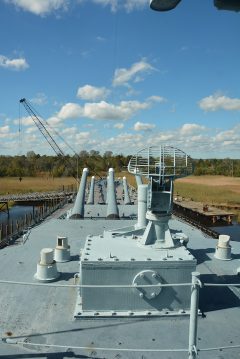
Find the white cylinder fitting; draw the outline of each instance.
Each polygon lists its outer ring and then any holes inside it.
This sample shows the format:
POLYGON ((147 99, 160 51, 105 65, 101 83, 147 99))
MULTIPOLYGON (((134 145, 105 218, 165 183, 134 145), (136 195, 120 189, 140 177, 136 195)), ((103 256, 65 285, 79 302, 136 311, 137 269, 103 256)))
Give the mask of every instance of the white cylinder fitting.
POLYGON ((70 247, 68 244, 68 238, 66 237, 58 236, 57 239, 57 245, 54 252, 54 258, 56 262, 65 262, 70 261, 70 247))
POLYGON ((230 240, 230 236, 226 235, 219 235, 219 238, 214 257, 221 260, 231 260, 231 249, 230 240))
POLYGON ((45 248, 41 250, 39 263, 37 265, 37 271, 34 276, 37 280, 44 282, 54 281, 55 280, 59 277, 60 273, 58 272, 55 260, 53 259, 54 253, 53 249, 49 248, 45 248))
POLYGON ((52 264, 53 262, 53 249, 51 248, 43 248, 40 253, 40 264, 45 265, 52 264))
POLYGON ((57 247, 62 247, 60 248, 68 249, 69 247, 68 242, 68 238, 64 236, 58 236, 57 239, 57 247))
POLYGON ((221 234, 223 235, 219 235, 218 244, 219 247, 223 248, 227 248, 231 245, 229 245, 230 240, 230 236, 229 235, 225 235, 221 234))

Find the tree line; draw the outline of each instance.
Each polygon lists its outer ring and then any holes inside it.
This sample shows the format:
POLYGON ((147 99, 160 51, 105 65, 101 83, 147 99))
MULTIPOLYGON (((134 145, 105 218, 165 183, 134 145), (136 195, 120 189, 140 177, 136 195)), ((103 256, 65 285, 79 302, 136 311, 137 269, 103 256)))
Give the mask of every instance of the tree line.
POLYGON ((32 150, 25 155, 11 156, 0 156, 0 177, 32 177, 40 176, 56 177, 69 176, 80 177, 83 167, 88 167, 91 175, 98 173, 105 173, 111 166, 118 172, 126 169, 131 156, 115 155, 109 150, 102 155, 98 151, 92 150, 89 152, 85 151, 81 151, 78 156, 74 155, 74 156, 67 155, 63 158, 62 156, 52 156, 35 154, 32 150))
MULTIPOLYGON (((91 175, 98 173, 101 174, 106 173, 110 167, 114 168, 116 172, 126 171, 131 156, 125 156, 122 154, 113 154, 110 150, 101 155, 99 151, 92 150, 90 151, 81 151, 78 156, 65 156, 65 159, 61 156, 55 156, 41 155, 37 154, 33 151, 28 152, 26 155, 10 156, 0 156, 0 177, 17 177, 21 178, 26 177, 48 176, 50 177, 75 176, 81 176, 82 168, 88 167, 91 175)), ((234 159, 227 158, 223 159, 193 159, 194 170, 193 175, 222 175, 227 176, 240 177, 240 159, 234 159)))

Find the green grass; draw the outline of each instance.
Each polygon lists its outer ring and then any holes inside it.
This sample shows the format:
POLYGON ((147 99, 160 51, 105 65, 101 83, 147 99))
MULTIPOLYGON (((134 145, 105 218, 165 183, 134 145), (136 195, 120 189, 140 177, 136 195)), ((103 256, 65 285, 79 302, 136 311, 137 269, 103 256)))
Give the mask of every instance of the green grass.
POLYGON ((240 194, 238 195, 234 192, 227 188, 223 186, 211 186, 196 184, 175 182, 175 188, 174 192, 179 194, 179 195, 187 198, 191 198, 195 201, 204 202, 211 204, 221 203, 236 204, 240 204, 240 194))
POLYGON ((19 178, 13 177, 5 177, 0 179, 0 195, 21 193, 38 192, 45 192, 58 190, 62 190, 64 185, 65 189, 72 187, 76 190, 76 180, 70 177, 53 178, 41 177, 43 178, 28 177, 24 177, 20 183, 19 178))

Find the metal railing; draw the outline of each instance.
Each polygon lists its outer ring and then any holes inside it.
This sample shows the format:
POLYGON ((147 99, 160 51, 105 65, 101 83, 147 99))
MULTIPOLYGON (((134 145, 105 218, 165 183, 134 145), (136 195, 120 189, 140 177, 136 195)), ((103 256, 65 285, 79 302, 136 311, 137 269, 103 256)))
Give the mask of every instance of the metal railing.
MULTIPOLYGON (((190 308, 189 329, 188 348, 182 348, 178 349, 174 348, 159 349, 133 348, 122 348, 100 347, 94 347, 94 351, 131 352, 152 352, 150 353, 159 352, 184 352, 188 353, 188 359, 196 359, 199 353, 221 350, 236 349, 240 348, 240 344, 227 346, 200 348, 197 345, 198 317, 199 290, 203 287, 240 287, 240 283, 223 283, 219 284, 215 283, 202 283, 200 279, 200 273, 194 271, 192 274, 192 283, 160 284, 162 283, 151 285, 94 285, 72 284, 42 283, 9 281, 0 279, 0 284, 18 285, 51 287, 58 288, 94 288, 98 287, 107 288, 129 288, 148 287, 191 286, 191 301, 190 308)), ((52 348, 60 348, 65 349, 67 348, 83 350, 89 350, 89 347, 83 346, 77 346, 57 344, 43 344, 27 342, 16 338, 5 338, 7 337, 1 339, 8 344, 19 344, 31 347, 38 346, 52 348)))
MULTIPOLYGON (((39 208, 35 208, 34 213, 28 213, 23 216, 19 216, 15 221, 10 220, 5 224, 0 224, 0 248, 11 244, 17 239, 22 236, 26 235, 32 227, 40 223, 46 218, 57 210, 63 207, 68 201, 67 197, 63 197, 65 198, 52 200, 45 206, 40 206, 39 208)), ((25 242, 26 236, 23 239, 23 243, 25 242)))

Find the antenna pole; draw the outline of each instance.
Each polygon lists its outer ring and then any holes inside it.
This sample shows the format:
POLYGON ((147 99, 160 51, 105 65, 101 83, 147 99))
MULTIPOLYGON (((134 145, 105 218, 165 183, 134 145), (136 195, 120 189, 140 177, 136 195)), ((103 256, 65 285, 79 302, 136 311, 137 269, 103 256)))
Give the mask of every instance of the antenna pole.
POLYGON ((196 350, 197 342, 197 330, 198 312, 199 292, 199 283, 200 273, 198 272, 192 272, 192 278, 191 297, 190 314, 189 335, 189 359, 196 359, 197 357, 197 348, 196 350))

